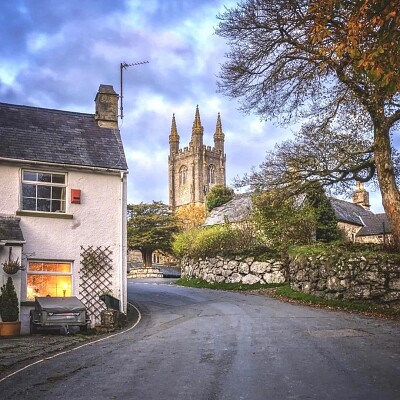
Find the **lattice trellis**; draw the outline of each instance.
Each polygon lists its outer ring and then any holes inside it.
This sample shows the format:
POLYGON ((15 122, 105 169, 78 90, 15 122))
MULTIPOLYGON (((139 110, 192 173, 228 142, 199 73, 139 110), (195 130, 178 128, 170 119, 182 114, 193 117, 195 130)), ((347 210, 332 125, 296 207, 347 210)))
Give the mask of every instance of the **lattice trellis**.
POLYGON ((92 317, 94 316, 96 325, 101 323, 101 311, 107 309, 103 301, 99 299, 100 294, 111 293, 112 289, 112 252, 109 247, 99 246, 89 246, 87 247, 81 246, 80 292, 81 299, 87 309, 92 317))

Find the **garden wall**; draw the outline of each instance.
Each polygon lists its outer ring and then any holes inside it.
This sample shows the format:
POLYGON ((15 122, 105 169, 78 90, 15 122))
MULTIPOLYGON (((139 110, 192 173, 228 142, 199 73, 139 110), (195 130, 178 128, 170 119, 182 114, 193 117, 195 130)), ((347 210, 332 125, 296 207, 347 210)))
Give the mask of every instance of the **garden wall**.
POLYGON ((400 262, 394 258, 371 256, 372 257, 356 256, 352 257, 319 255, 309 256, 290 256, 289 267, 289 279, 292 289, 314 294, 329 299, 364 300, 387 303, 400 304, 400 262))
POLYGON ((216 282, 252 284, 257 283, 285 283, 287 278, 286 269, 282 261, 272 259, 264 262, 255 261, 253 257, 242 258, 238 257, 231 259, 219 257, 196 260, 184 258, 181 264, 182 272, 182 276, 200 278, 208 282, 216 282))
POLYGON ((236 257, 231 259, 219 257, 196 260, 185 258, 181 261, 182 276, 199 278, 209 282, 241 283, 245 284, 264 283, 280 283, 289 282, 292 289, 331 299, 360 300, 400 305, 400 261, 385 257, 369 256, 354 256, 314 255, 312 256, 291 256, 287 267, 283 261, 273 259, 263 262, 255 261, 253 257, 242 258, 236 257))

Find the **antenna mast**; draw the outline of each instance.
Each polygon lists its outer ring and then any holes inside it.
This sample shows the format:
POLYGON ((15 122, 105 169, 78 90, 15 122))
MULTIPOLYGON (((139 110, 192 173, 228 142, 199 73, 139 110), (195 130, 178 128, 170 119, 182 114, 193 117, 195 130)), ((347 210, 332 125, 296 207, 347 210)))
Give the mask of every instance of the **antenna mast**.
POLYGON ((120 115, 121 121, 123 118, 123 69, 127 69, 127 68, 132 66, 136 66, 149 63, 149 61, 144 61, 142 62, 138 62, 129 64, 125 62, 120 63, 120 115))

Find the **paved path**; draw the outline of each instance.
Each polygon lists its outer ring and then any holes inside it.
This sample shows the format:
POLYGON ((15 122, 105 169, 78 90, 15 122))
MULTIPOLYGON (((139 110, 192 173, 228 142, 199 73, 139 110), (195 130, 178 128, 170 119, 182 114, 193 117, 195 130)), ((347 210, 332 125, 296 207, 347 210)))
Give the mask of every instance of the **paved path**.
POLYGON ((111 399, 231 400, 242 399, 256 400, 261 399, 378 399, 400 399, 400 374, 399 323, 395 322, 289 304, 262 296, 178 287, 165 284, 165 280, 154 280, 150 282, 131 280, 128 286, 129 299, 141 308, 143 318, 137 327, 100 343, 90 345, 32 367, 0 383, 0 394, 7 399, 78 399, 82 398, 111 399))

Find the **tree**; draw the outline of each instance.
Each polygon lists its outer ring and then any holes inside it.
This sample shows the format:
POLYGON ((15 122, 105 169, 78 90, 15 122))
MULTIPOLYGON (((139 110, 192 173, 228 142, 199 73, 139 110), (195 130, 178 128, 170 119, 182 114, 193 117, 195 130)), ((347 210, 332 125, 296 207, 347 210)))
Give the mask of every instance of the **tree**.
POLYGON ((232 98, 241 98, 243 111, 254 110, 265 118, 281 117, 281 122, 287 122, 306 117, 314 120, 315 126, 321 128, 321 138, 329 131, 333 132, 344 119, 347 126, 353 128, 353 132, 362 125, 371 127, 370 140, 372 145, 364 149, 366 155, 370 154, 369 162, 364 165, 362 156, 355 178, 359 175, 367 180, 375 167, 385 211, 391 223, 395 246, 400 250, 400 194, 396 181, 391 138, 400 119, 400 14, 398 0, 246 0, 218 16, 220 22, 216 32, 227 40, 230 47, 226 62, 222 67, 219 83, 220 90, 232 98))
POLYGON ((153 201, 153 203, 142 203, 134 205, 128 205, 128 248, 131 250, 137 250, 141 251, 144 265, 147 269, 152 267, 152 253, 156 250, 160 250, 169 253, 171 250, 173 235, 179 230, 175 218, 171 213, 167 205, 159 201, 153 201))
POLYGON ((281 191, 257 192, 253 197, 253 219, 260 233, 263 237, 266 243, 273 248, 284 251, 291 245, 303 245, 312 243, 314 240, 314 234, 316 225, 313 211, 311 207, 304 203, 304 196, 296 198, 294 197, 288 197, 281 191))
POLYGON ((190 204, 188 205, 179 207, 175 212, 175 215, 177 219, 179 227, 185 230, 198 227, 202 225, 205 221, 206 216, 204 204, 190 204))
POLYGON ((211 189, 206 198, 206 207, 209 212, 213 209, 222 205, 226 203, 231 200, 232 200, 234 193, 233 189, 226 187, 222 185, 216 185, 211 188, 211 189))
POLYGON ((327 243, 341 239, 342 235, 338 227, 338 222, 333 208, 330 201, 326 195, 321 184, 316 184, 311 188, 309 189, 306 198, 306 204, 310 206, 313 211, 316 224, 315 233, 316 242, 325 242, 327 243))

